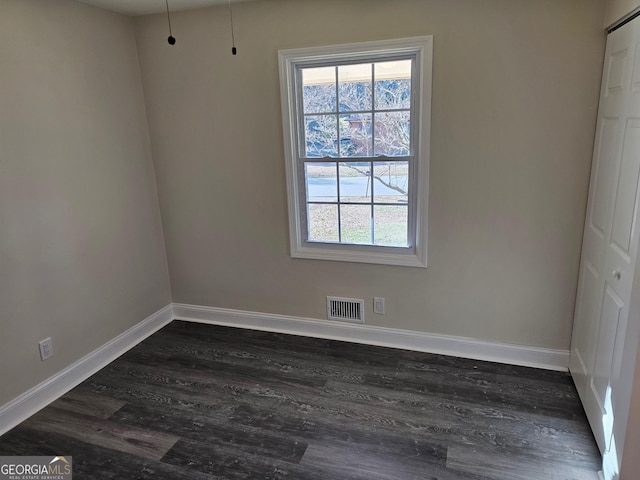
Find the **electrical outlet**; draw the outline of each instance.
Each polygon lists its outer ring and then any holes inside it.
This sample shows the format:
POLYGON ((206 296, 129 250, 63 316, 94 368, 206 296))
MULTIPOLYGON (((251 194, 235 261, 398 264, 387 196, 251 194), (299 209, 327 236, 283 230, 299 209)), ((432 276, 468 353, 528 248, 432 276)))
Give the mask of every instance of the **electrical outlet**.
POLYGON ((379 314, 384 314, 385 312, 385 299, 381 297, 374 297, 374 313, 379 314))
POLYGON ((46 360, 52 356, 53 354, 53 348, 52 339, 49 337, 39 342, 40 353, 41 359, 42 361, 46 360))

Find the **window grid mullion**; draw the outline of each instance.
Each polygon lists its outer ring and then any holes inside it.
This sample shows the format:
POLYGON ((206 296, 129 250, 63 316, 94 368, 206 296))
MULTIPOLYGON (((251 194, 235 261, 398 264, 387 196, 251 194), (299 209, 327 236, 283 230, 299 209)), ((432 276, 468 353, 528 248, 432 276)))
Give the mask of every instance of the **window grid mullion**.
POLYGON ((309 163, 324 163, 338 161, 345 163, 354 162, 393 162, 397 163, 402 162, 409 162, 413 161, 414 155, 400 156, 395 156, 389 157, 384 155, 378 157, 364 156, 342 157, 331 157, 327 156, 323 157, 298 157, 298 161, 309 163))
MULTIPOLYGON (((335 87, 336 97, 335 95, 336 102, 335 111, 337 135, 337 147, 338 159, 342 157, 341 146, 340 116, 340 106, 339 99, 340 95, 339 88, 339 67, 335 65, 335 87)), ((340 163, 337 159, 336 164, 337 207, 338 213, 338 224, 339 242, 342 242, 342 215, 341 202, 340 179, 340 163)))
POLYGON ((375 244, 375 221, 374 214, 375 216, 374 209, 374 184, 373 165, 373 161, 370 161, 370 170, 371 192, 370 209, 371 207, 370 222, 371 223, 370 230, 371 244, 375 244))
MULTIPOLYGON (((371 67, 371 108, 372 112, 371 129, 371 151, 374 157, 376 153, 375 144, 375 125, 376 119, 375 110, 375 103, 376 99, 375 90, 375 63, 372 62, 371 67)), ((373 169, 374 165, 373 160, 370 160, 370 167, 371 189, 371 196, 370 233, 371 238, 370 240, 371 244, 375 246, 375 224, 374 199, 374 183, 375 178, 373 169)))
MULTIPOLYGON (((402 203, 380 202, 374 202, 374 206, 407 206, 407 203, 402 203)), ((319 201, 308 201, 307 204, 310 205, 335 205, 338 203, 334 201, 319 201)), ((365 206, 370 204, 370 202, 341 202, 342 205, 346 205, 365 206)))
MULTIPOLYGON (((340 113, 352 115, 353 114, 363 115, 364 114, 372 114, 374 111, 378 113, 396 113, 409 112, 412 110, 409 108, 395 108, 393 109, 382 109, 360 110, 351 110, 345 111, 340 113)), ((331 112, 325 111, 327 112, 311 112, 309 113, 305 112, 304 115, 305 117, 312 116, 335 116, 336 112, 331 111, 331 112)))
POLYGON ((375 157, 376 150, 375 149, 375 123, 376 119, 375 112, 375 103, 376 99, 375 90, 375 65, 373 62, 371 65, 372 72, 371 70, 371 87, 372 89, 371 94, 371 98, 372 102, 371 107, 372 123, 371 127, 372 147, 372 153, 375 157))
POLYGON ((338 219, 338 228, 339 242, 342 242, 342 233, 341 210, 341 203, 340 180, 340 176, 339 161, 336 161, 336 192, 337 196, 336 199, 336 203, 338 219))
POLYGON ((336 94, 335 99, 336 99, 335 112, 334 114, 336 119, 337 139, 337 148, 338 158, 342 157, 341 146, 341 136, 339 120, 340 120, 339 101, 339 88, 338 69, 338 65, 335 68, 335 90, 336 94))

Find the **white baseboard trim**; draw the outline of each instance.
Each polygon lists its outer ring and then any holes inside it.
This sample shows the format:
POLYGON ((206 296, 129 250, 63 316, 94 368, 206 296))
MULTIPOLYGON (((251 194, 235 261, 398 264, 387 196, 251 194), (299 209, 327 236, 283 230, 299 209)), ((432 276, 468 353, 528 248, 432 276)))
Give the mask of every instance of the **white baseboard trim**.
POLYGON ((329 339, 454 356, 473 359, 561 371, 568 371, 569 351, 482 341, 464 337, 460 337, 324 320, 183 304, 171 304, 156 312, 136 325, 0 408, 0 435, 5 433, 79 384, 145 339, 175 319, 203 323, 329 339))
POLYGON ((482 341, 469 338, 435 334, 324 320, 234 310, 221 308, 179 304, 173 303, 174 318, 180 320, 306 336, 374 345, 475 359, 559 371, 568 371, 569 359, 569 351, 482 341))
POLYGON ((0 435, 5 433, 32 415, 79 384, 161 328, 173 320, 173 310, 172 305, 168 305, 105 344, 3 406, 0 409, 0 435))

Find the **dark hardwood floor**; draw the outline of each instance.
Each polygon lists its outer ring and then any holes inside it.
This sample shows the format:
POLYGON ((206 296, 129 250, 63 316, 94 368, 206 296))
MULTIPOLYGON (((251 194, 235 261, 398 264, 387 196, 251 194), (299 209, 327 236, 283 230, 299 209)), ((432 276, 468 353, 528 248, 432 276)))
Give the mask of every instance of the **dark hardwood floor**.
POLYGON ((0 455, 73 455, 74 479, 297 479, 320 480, 335 479, 388 480, 421 479, 456 480, 589 480, 596 479, 600 457, 576 393, 568 374, 379 347, 174 321, 58 400, 0 438, 0 455))

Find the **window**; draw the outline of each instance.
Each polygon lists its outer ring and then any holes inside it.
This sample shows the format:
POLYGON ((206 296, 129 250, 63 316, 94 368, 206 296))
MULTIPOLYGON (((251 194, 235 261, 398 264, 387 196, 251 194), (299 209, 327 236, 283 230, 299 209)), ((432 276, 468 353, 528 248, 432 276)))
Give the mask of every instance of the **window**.
POLYGON ((292 257, 426 267, 432 36, 406 39, 279 51, 279 57, 292 257))

